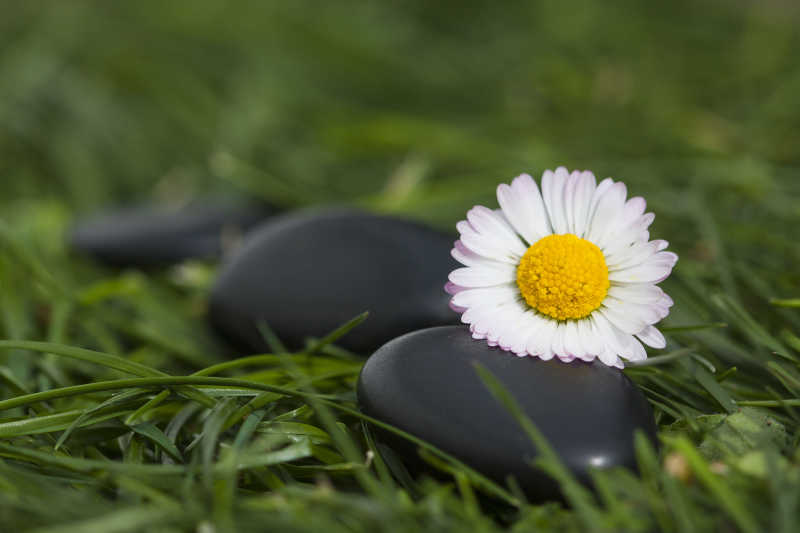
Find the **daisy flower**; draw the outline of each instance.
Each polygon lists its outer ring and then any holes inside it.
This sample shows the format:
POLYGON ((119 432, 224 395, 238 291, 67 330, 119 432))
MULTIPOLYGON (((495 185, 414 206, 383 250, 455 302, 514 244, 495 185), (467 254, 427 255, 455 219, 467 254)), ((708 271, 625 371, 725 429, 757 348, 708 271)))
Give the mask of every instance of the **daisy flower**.
POLYGON ((535 356, 547 361, 555 357, 564 362, 599 359, 606 365, 623 368, 622 359, 639 362, 648 356, 642 343, 654 348, 665 348, 666 340, 654 324, 667 316, 674 301, 656 285, 669 275, 678 258, 676 254, 664 250, 669 244, 662 240, 649 240, 648 228, 654 219, 653 213, 645 213, 646 201, 639 196, 627 200, 626 185, 608 178, 597 184, 592 172, 569 172, 562 166, 554 171, 546 170, 541 179, 541 194, 536 182, 527 173, 497 187, 498 210, 477 205, 467 213, 467 219, 456 224, 460 235, 451 255, 465 267, 452 271, 445 289, 452 295, 450 305, 470 327, 473 337, 521 356, 535 356))

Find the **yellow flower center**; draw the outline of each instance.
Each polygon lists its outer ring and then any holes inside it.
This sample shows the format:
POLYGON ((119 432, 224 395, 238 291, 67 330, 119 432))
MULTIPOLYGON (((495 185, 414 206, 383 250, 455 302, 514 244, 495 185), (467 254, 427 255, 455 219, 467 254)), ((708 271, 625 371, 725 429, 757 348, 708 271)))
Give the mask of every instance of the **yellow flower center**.
POLYGON ((595 244, 571 234, 545 236, 527 249, 517 268, 517 284, 521 293, 529 305, 542 313, 558 320, 577 319, 587 316, 601 305, 610 286, 607 266, 602 252, 595 244))

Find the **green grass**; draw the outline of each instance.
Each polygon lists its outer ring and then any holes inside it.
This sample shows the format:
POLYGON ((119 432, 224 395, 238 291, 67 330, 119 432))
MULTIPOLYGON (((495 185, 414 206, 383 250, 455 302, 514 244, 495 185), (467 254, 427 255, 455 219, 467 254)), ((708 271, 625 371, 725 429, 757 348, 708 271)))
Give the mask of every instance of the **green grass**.
POLYGON ((0 340, 0 530, 97 533, 132 531, 582 531, 796 531, 800 522, 800 269, 796 229, 800 220, 800 11, 790 2, 577 2, 436 4, 425 2, 211 2, 45 2, 3 2, 0 20, 0 340), (336 348, 336 336, 310 341, 307 350, 290 355, 275 341, 272 353, 231 360, 230 350, 211 335, 205 321, 207 295, 216 265, 191 263, 149 272, 107 270, 65 250, 63 234, 72 221, 102 206, 141 201, 179 202, 196 194, 234 193, 263 198, 286 207, 346 203, 385 213, 400 213, 450 230, 472 204, 494 205, 494 185, 524 171, 536 174, 560 164, 622 179, 658 215, 651 235, 667 239, 682 259, 664 287, 677 303, 664 325, 670 345, 626 373, 644 390, 656 413, 662 445, 657 451, 637 438, 640 472, 598 471, 595 494, 577 486, 505 392, 486 374, 484 380, 544 451, 539 465, 562 483, 569 504, 529 505, 514 484, 495 484, 426 443, 416 440, 425 458, 447 472, 441 480, 412 480, 391 454, 380 453, 364 428, 368 420, 355 409, 354 383, 364 358, 336 348))

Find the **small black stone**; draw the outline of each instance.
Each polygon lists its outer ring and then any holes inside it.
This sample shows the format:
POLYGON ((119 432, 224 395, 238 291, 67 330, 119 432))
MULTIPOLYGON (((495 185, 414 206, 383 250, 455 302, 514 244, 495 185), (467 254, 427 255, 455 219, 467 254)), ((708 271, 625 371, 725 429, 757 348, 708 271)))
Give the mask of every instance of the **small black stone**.
POLYGON ((257 326, 264 321, 290 349, 301 348, 308 337, 322 337, 364 311, 370 311, 369 318, 336 344, 357 352, 368 353, 394 337, 424 327, 458 323, 458 315, 448 308, 448 296, 443 289, 448 273, 459 266, 451 257, 452 237, 422 225, 402 219, 348 210, 298 212, 272 219, 252 232, 237 252, 231 255, 221 269, 211 297, 210 317, 217 330, 245 350, 259 351, 268 349, 257 326))
MULTIPOLYGON (((530 498, 536 501, 561 498, 554 480, 529 463, 538 454, 535 447, 516 421, 492 395, 476 373, 474 364, 479 363, 500 381, 546 438, 572 473, 584 484, 590 485, 589 468, 622 466, 635 469, 634 431, 641 428, 655 443, 656 431, 652 411, 642 392, 619 370, 605 365, 599 361, 565 363, 518 356, 472 339, 468 329, 462 326, 432 328, 407 334, 384 345, 364 365, 358 384, 358 401, 364 413, 423 439, 501 484, 508 475, 513 475, 530 498)), ((379 440, 396 452, 414 473, 426 467, 417 457, 415 445, 388 432, 377 430, 379 440)))
POLYGON ((229 200, 208 199, 196 201, 176 209, 153 205, 125 207, 109 211, 79 222, 73 229, 69 237, 70 246, 77 251, 93 256, 96 260, 113 266, 154 267, 180 262, 187 259, 215 259, 221 256, 226 248, 226 243, 235 241, 249 229, 275 213, 275 209, 266 205, 229 200))

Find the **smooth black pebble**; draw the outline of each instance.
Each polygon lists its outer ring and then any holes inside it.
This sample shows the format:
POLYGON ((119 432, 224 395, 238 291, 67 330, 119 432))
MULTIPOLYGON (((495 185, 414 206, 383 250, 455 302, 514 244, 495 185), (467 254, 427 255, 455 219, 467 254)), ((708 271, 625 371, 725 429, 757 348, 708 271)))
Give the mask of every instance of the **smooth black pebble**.
MULTIPOLYGON (((492 395, 476 373, 474 364, 479 363, 499 380, 543 434, 568 468, 582 483, 590 485, 589 469, 622 466, 635 469, 634 431, 641 428, 655 444, 656 429, 651 409, 643 394, 620 370, 606 366, 598 361, 565 363, 517 356, 473 339, 465 326, 431 328, 407 334, 384 345, 369 358, 362 370, 358 384, 358 402, 364 413, 425 440, 502 484, 508 475, 513 475, 530 498, 536 501, 561 498, 557 484, 542 471, 531 466, 529 462, 537 456, 537 451, 518 423, 492 395)), ((400 456, 413 473, 427 468, 417 457, 415 445, 386 431, 375 430, 379 440, 400 456)))
POLYGON ((402 219, 349 210, 299 212, 275 218, 250 233, 244 243, 223 265, 211 295, 210 317, 215 327, 244 350, 259 351, 268 349, 258 325, 265 322, 290 349, 301 348, 307 338, 324 336, 364 311, 371 312, 367 320, 336 342, 341 347, 367 354, 394 337, 420 328, 458 323, 458 315, 448 308, 448 296, 443 289, 450 271, 460 266, 450 257, 453 237, 416 223, 402 219))
POLYGON ((69 237, 70 246, 75 250, 89 255, 101 262, 115 266, 151 267, 167 265, 189 259, 216 259, 222 255, 228 244, 239 240, 245 232, 275 213, 275 209, 267 205, 230 200, 207 199, 195 201, 176 210, 161 206, 131 206, 108 211, 77 223, 69 237))

